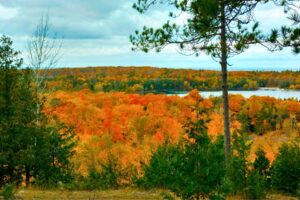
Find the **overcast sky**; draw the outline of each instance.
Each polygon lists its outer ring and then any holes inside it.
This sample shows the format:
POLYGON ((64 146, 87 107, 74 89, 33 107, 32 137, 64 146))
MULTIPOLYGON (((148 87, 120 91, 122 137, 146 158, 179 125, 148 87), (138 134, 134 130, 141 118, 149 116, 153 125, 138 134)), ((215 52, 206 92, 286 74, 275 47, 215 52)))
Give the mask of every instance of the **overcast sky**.
MULTIPOLYGON (((0 26, 1 34, 10 35, 14 41, 14 47, 23 52, 23 56, 26 57, 26 52, 25 50, 26 42, 34 30, 40 18, 43 14, 48 13, 50 20, 52 30, 64 38, 62 53, 62 57, 59 63, 60 67, 108 66, 144 66, 167 67, 205 69, 219 69, 219 64, 213 61, 209 56, 201 55, 199 57, 179 55, 175 47, 169 47, 159 54, 155 53, 146 54, 141 52, 132 52, 129 40, 129 35, 144 25, 156 26, 165 20, 168 14, 168 10, 156 7, 145 15, 141 15, 131 8, 135 0, 0 0, 0 26)), ((286 70, 284 69, 300 70, 300 55, 296 55, 292 54, 290 49, 275 53, 271 53, 260 47, 256 46, 251 48, 244 53, 231 59, 229 69, 234 70, 286 70)), ((281 24, 288 23, 281 8, 270 5, 259 6, 254 16, 260 21, 262 30, 268 30, 272 27, 279 27, 281 24)))

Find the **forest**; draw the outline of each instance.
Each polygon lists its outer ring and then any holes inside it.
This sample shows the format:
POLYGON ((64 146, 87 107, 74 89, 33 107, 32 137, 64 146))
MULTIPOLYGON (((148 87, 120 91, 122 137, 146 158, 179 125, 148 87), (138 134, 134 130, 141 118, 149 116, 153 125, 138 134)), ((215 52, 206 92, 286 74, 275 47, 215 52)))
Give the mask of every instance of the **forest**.
MULTIPOLYGON (((176 198, 172 195, 185 199, 196 198, 224 198, 229 194, 252 198, 264 198, 268 191, 276 191, 296 195, 299 190, 299 164, 300 102, 296 99, 288 99, 282 100, 270 97, 253 96, 245 99, 242 95, 229 95, 230 124, 233 135, 233 157, 226 171, 224 157, 223 140, 222 97, 203 98, 197 89, 192 89, 187 96, 183 97, 149 93, 143 94, 128 92, 107 92, 91 90, 87 88, 66 90, 66 88, 45 91, 44 96, 39 96, 37 85, 34 81, 34 72, 30 69, 19 69, 22 62, 18 52, 11 49, 12 41, 4 35, 1 39, 1 74, 0 78, 1 94, 1 171, 1 185, 3 185, 3 196, 13 192, 13 183, 16 187, 27 186, 42 188, 63 188, 67 190, 100 190, 136 187, 145 189, 154 188, 167 189, 173 193, 163 192, 163 198, 176 198), (287 169, 292 171, 286 174, 287 169)), ((132 68, 108 68, 117 74, 117 69, 132 71, 132 68)), ((287 72, 275 74, 285 77, 287 72)), ((81 74, 77 73, 78 77, 86 76, 85 72, 81 74)), ((49 87, 48 76, 44 85, 49 87)), ((52 72, 66 69, 56 69, 52 72)))
MULTIPOLYGON (((104 44, 108 37, 81 34, 77 32, 90 26, 100 27, 106 23, 99 22, 70 31, 68 47, 63 48, 63 39, 51 34, 48 15, 42 17, 33 35, 19 38, 4 35, 0 36, 0 198, 5 200, 24 199, 152 199, 174 200, 239 199, 300 199, 300 99, 253 95, 247 98, 241 94, 229 94, 229 91, 247 90, 251 93, 262 88, 274 88, 300 92, 300 69, 276 71, 231 71, 231 58, 242 53, 254 45, 260 45, 271 53, 289 48, 297 57, 300 52, 300 25, 299 0, 137 0, 131 7, 140 14, 145 14, 149 9, 171 7, 167 17, 185 22, 160 19, 164 23, 159 27, 141 20, 145 26, 128 36, 132 51, 141 51, 147 53, 153 50, 159 53, 168 46, 177 47, 179 53, 198 56, 203 52, 220 66, 221 71, 181 68, 162 68, 146 66, 134 66, 62 67, 59 63, 63 52, 69 55, 77 51, 71 48, 77 40, 89 43, 100 40, 104 44), (278 28, 262 29, 254 16, 257 7, 269 3, 281 10, 289 24, 278 28), (203 96, 204 91, 222 91, 222 96, 203 96), (28 38, 26 49, 20 52, 18 46, 28 38)), ((76 45, 78 56, 92 54, 85 46, 76 45)), ((63 13, 54 21, 67 30, 67 23, 62 23, 63 13)), ((113 47, 101 54, 105 55, 118 51, 113 47)), ((81 12, 87 11, 86 16, 95 16, 85 6, 81 12)), ((110 40, 118 41, 119 37, 114 37, 110 40)), ((5 8, 0 2, 0 10, 5 8)), ((60 5, 58 0, 53 7, 60 5)))
MULTIPOLYGON (((221 89, 220 72, 216 71, 200 70, 176 69, 145 67, 88 67, 86 68, 69 68, 51 69, 48 73, 46 81, 48 90, 56 90, 75 91, 83 89, 88 89, 97 92, 101 91, 106 92, 122 92, 146 94, 149 93, 172 93, 188 91, 195 89, 202 91, 213 91, 221 89)), ((300 75, 299 71, 285 71, 281 72, 271 71, 267 72, 259 71, 230 71, 229 76, 228 85, 230 90, 255 90, 261 87, 270 87, 296 90, 300 89, 300 75)))

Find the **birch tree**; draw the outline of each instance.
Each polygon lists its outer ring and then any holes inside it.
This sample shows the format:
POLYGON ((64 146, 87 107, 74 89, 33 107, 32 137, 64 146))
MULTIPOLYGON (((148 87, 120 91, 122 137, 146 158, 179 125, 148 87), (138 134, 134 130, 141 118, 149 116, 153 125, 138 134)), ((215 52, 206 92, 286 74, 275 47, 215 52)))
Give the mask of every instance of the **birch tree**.
POLYGON ((51 34, 51 27, 49 21, 49 15, 44 15, 46 16, 42 16, 32 36, 27 43, 28 61, 28 65, 33 71, 34 76, 35 92, 37 99, 38 99, 35 110, 35 117, 36 125, 39 125, 40 116, 41 108, 43 100, 41 99, 43 94, 45 93, 46 85, 46 81, 49 70, 57 65, 60 58, 61 49, 62 45, 62 39, 58 38, 56 33, 51 34))

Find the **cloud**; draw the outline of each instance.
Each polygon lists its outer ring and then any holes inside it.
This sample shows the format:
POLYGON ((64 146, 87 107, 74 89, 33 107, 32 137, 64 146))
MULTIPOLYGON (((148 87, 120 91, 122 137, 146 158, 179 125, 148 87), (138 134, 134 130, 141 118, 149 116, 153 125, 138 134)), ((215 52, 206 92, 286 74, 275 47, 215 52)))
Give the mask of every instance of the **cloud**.
MULTIPOLYGON (((131 7, 136 0, 36 0, 0 0, 0 29, 2 34, 10 35, 14 41, 14 47, 24 52, 24 57, 26 57, 26 52, 25 48, 26 42, 34 30, 41 16, 48 13, 52 27, 51 30, 64 38, 62 53, 62 58, 59 65, 66 66, 112 65, 146 65, 166 67, 201 68, 219 69, 219 64, 215 62, 208 56, 201 54, 199 57, 179 55, 174 45, 169 47, 159 54, 153 52, 148 54, 137 52, 132 52, 129 37, 136 29, 140 29, 144 25, 156 27, 160 26, 167 18, 170 8, 164 7, 159 5, 154 7, 145 14, 141 15, 131 7)), ((300 63, 299 57, 292 55, 289 50, 282 52, 272 54, 261 48, 256 46, 251 48, 245 53, 238 56, 229 61, 234 65, 229 69, 255 69, 259 66, 273 66, 300 69, 299 63, 300 63)), ((268 30, 272 27, 277 27, 288 22, 287 20, 283 20, 284 16, 282 9, 267 4, 263 6, 259 6, 255 13, 257 20, 261 22, 261 27, 264 31, 268 30)), ((188 16, 183 14, 176 22, 182 24, 187 20, 188 16)))
POLYGON ((3 20, 8 20, 14 18, 16 16, 17 16, 18 11, 17 10, 16 8, 9 8, 5 7, 0 4, 0 19, 3 20))
POLYGON ((127 33, 130 26, 135 26, 135 23, 129 18, 133 14, 137 14, 134 10, 128 7, 130 1, 122 0, 115 1, 99 0, 91 0, 87 1, 77 0, 68 1, 64 0, 26 0, 28 1, 20 0, 9 1, 5 0, 0 0, 0 9, 2 8, 6 10, 18 10, 19 15, 15 15, 4 21, 0 19, 0 27, 2 31, 7 26, 11 27, 3 33, 13 35, 29 35, 33 32, 40 17, 47 13, 50 17, 53 31, 58 33, 66 38, 91 39, 107 37, 111 35, 118 34, 127 33))

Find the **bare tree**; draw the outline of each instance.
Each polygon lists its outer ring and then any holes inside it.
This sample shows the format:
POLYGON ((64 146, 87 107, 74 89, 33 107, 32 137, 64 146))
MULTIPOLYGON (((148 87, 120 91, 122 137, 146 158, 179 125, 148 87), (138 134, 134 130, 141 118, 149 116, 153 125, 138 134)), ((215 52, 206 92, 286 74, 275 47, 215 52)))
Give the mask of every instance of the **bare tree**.
POLYGON ((38 99, 35 111, 35 117, 36 125, 39 125, 40 116, 41 108, 42 104, 41 95, 45 93, 46 85, 45 81, 48 73, 50 69, 56 66, 60 58, 61 49, 62 45, 62 39, 58 38, 56 33, 52 34, 50 30, 51 27, 49 23, 49 16, 44 14, 41 18, 32 36, 28 41, 27 45, 28 57, 28 66, 32 69, 34 77, 35 90, 36 96, 38 99))

